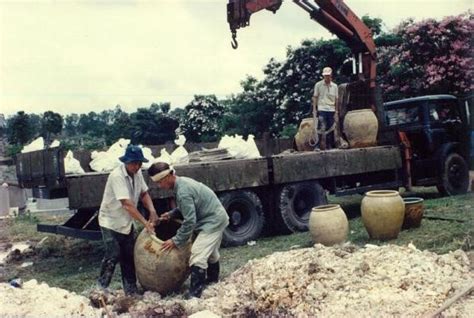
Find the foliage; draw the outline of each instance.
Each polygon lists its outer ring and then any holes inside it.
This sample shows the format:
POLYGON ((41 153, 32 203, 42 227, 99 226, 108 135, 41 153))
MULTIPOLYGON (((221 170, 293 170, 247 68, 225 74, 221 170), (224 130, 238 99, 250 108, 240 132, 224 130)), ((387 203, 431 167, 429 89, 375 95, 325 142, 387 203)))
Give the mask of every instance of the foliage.
POLYGON ((58 113, 57 113, 50 111, 46 111, 43 115, 41 119, 41 134, 45 139, 47 144, 49 144, 50 139, 51 135, 55 134, 59 134, 62 130, 63 124, 63 120, 62 116, 58 113))
POLYGON ((269 131, 271 126, 271 122, 275 109, 274 104, 270 103, 267 95, 267 91, 261 88, 263 85, 254 78, 250 76, 240 83, 243 88, 242 93, 232 97, 226 101, 226 112, 223 119, 222 126, 222 130, 229 135, 238 134, 245 137, 252 133, 256 138, 260 138, 264 132, 269 131))
POLYGON ((407 20, 403 22, 394 30, 394 34, 401 38, 401 42, 395 46, 382 48, 379 54, 381 61, 378 74, 385 74, 381 81, 382 87, 385 91, 388 100, 427 94, 451 94, 460 95, 470 92, 474 87, 472 83, 472 77, 474 73, 472 51, 474 22, 472 14, 468 13, 455 16, 447 17, 440 21, 429 19, 416 23, 412 20, 407 20))
MULTIPOLYGON (((162 144, 175 139, 175 129, 179 128, 191 142, 217 141, 223 134, 255 135, 259 139, 265 131, 275 136, 291 137, 301 120, 309 115, 314 84, 321 79, 321 69, 327 65, 334 69, 334 80, 338 85, 350 81, 352 68, 348 59, 351 55, 351 51, 342 40, 303 40, 299 46, 287 48, 286 58, 281 61, 270 59, 263 69, 263 78, 259 80, 249 75, 241 82, 242 92, 219 101, 214 95, 198 95, 184 108, 171 109, 170 102, 153 103, 148 107, 142 107, 130 114, 124 111, 117 105, 115 109, 85 114, 71 114, 64 117, 62 136, 72 140, 67 142, 70 146, 91 147, 98 145, 109 145, 121 138, 132 139, 134 143, 151 144, 162 144)), ((440 21, 430 19, 416 23, 412 20, 403 21, 395 30, 385 31, 382 19, 363 16, 362 21, 371 29, 377 49, 377 80, 384 94, 384 101, 428 94, 443 94, 468 95, 472 90, 473 60, 472 51, 474 19, 471 12, 452 17, 447 17, 440 21)), ((10 143, 24 145, 40 133, 48 138, 46 131, 57 134, 59 119, 55 113, 47 112, 42 116, 20 112, 8 120, 7 135, 10 143), (51 125, 54 115, 56 122, 54 131, 51 125)))
POLYGON ((19 144, 8 144, 7 143, 5 152, 7 157, 13 157, 17 154, 20 153, 23 148, 23 146, 19 144))
POLYGON ((88 134, 82 134, 70 137, 63 139, 61 143, 62 147, 67 150, 73 150, 73 151, 81 149, 86 150, 106 150, 107 143, 105 139, 101 137, 92 136, 88 134))
POLYGON ((144 108, 140 108, 134 113, 130 117, 133 134, 132 135, 132 143, 151 145, 163 144, 176 138, 175 131, 179 124, 176 120, 167 115, 169 108, 169 104, 159 105, 153 103, 149 109, 144 108))
POLYGON ((268 129, 275 135, 281 135, 284 127, 288 125, 297 125, 310 111, 311 105, 310 101, 315 83, 321 79, 321 71, 323 67, 329 66, 336 70, 335 81, 344 82, 348 80, 347 76, 337 72, 351 52, 341 40, 304 40, 298 48, 288 47, 287 52, 287 57, 285 61, 281 62, 271 59, 264 69, 265 78, 261 82, 255 83, 247 81, 243 83, 244 92, 236 97, 236 101, 244 101, 252 107, 261 107, 263 114, 262 119, 271 118, 268 129), (245 85, 250 87, 252 89, 245 89, 245 85))
POLYGON ((19 111, 16 115, 13 116, 7 120, 7 137, 10 144, 15 144, 24 145, 34 137, 35 132, 34 127, 35 125, 33 121, 31 116, 27 114, 23 111, 19 111))
POLYGON ((180 130, 190 142, 209 142, 218 140, 221 135, 221 129, 219 123, 222 119, 224 112, 224 107, 220 101, 218 101, 215 95, 195 95, 193 100, 184 108, 185 114, 184 122, 181 123, 180 130))

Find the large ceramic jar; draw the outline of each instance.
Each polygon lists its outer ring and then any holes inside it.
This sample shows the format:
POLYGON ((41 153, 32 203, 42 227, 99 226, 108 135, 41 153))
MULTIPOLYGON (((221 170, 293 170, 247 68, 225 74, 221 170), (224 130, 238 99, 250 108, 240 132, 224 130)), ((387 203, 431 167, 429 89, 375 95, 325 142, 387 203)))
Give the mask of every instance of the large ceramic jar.
POLYGON ((314 123, 314 118, 304 118, 301 122, 297 133, 295 136, 295 143, 297 151, 313 151, 315 146, 317 142, 317 137, 315 132, 314 123))
POLYGON ((320 243, 327 246, 345 242, 347 238, 349 229, 349 224, 345 213, 339 204, 331 204, 329 205, 325 205, 314 207, 310 213, 309 224, 309 230, 314 243, 320 243))
POLYGON ((401 229, 415 228, 420 227, 424 211, 424 202, 423 198, 415 197, 407 197, 403 199, 405 206, 405 215, 403 224, 401 229))
POLYGON ((191 244, 190 242, 186 247, 164 252, 160 249, 164 241, 154 236, 152 236, 144 229, 139 235, 136 241, 134 251, 134 259, 137 278, 144 289, 154 291, 164 295, 179 289, 189 275, 189 263, 191 244))
POLYGON ((343 127, 344 127, 344 132, 351 148, 359 148, 373 146, 377 145, 378 122, 377 118, 371 109, 362 109, 350 111, 345 115, 343 127))
POLYGON ((397 191, 389 190, 368 191, 362 200, 361 211, 363 223, 369 235, 369 237, 373 239, 384 240, 394 239, 398 237, 404 219, 405 209, 404 202, 397 191))

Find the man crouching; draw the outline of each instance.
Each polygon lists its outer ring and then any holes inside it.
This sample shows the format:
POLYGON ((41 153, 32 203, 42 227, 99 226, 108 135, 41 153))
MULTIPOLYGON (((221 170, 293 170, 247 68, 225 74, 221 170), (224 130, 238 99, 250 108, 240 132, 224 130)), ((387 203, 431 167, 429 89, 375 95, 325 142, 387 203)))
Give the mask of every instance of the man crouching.
POLYGON ((161 215, 161 220, 169 220, 182 214, 183 218, 183 224, 178 230, 175 236, 163 243, 162 250, 169 250, 183 246, 191 237, 193 233, 197 235, 191 249, 190 265, 191 269, 191 281, 189 293, 190 297, 200 297, 206 283, 217 282, 219 277, 219 249, 222 239, 223 232, 229 223, 229 219, 226 211, 214 192, 204 184, 190 178, 177 176, 167 163, 157 162, 148 169, 148 173, 151 178, 161 189, 172 190, 175 198, 176 208, 161 215))

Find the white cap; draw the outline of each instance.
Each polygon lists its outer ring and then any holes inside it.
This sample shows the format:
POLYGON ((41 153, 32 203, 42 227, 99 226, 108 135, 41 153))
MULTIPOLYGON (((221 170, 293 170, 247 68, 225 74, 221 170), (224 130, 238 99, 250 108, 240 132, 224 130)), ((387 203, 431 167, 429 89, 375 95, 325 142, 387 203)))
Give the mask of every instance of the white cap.
POLYGON ((323 69, 322 75, 324 76, 325 75, 332 75, 332 69, 330 67, 326 67, 324 68, 323 69))

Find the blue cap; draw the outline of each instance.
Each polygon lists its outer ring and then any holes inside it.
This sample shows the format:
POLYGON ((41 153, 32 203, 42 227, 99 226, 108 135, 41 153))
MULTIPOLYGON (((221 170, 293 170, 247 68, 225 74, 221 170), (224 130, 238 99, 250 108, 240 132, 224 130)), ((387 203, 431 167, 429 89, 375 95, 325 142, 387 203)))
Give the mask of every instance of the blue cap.
POLYGON ((148 162, 149 160, 144 157, 142 150, 139 146, 135 145, 129 144, 126 149, 125 155, 121 157, 118 159, 124 163, 139 162, 148 162))

